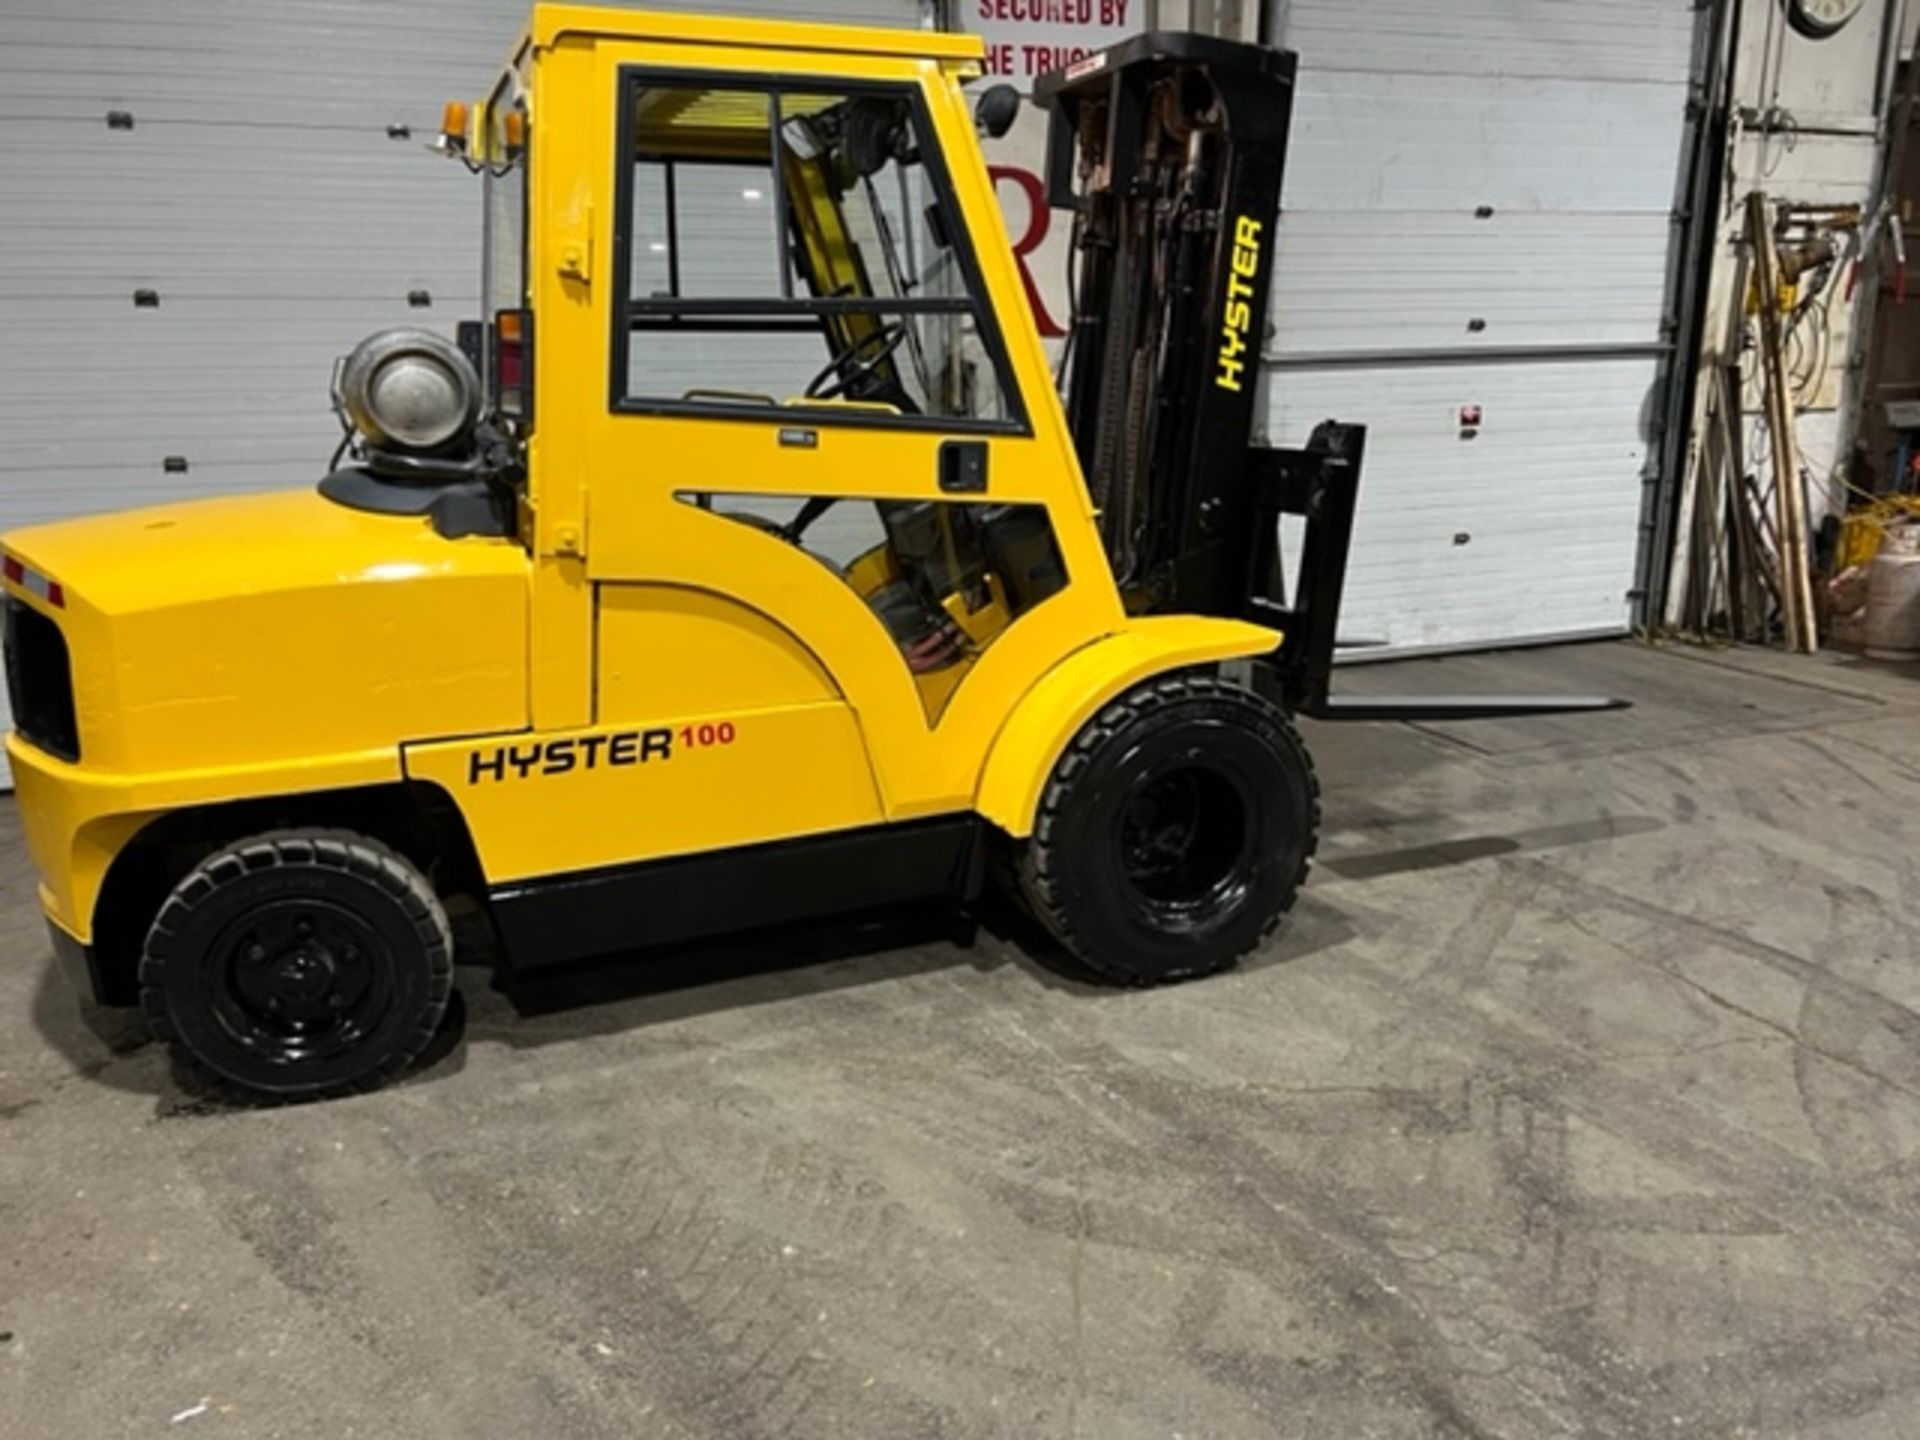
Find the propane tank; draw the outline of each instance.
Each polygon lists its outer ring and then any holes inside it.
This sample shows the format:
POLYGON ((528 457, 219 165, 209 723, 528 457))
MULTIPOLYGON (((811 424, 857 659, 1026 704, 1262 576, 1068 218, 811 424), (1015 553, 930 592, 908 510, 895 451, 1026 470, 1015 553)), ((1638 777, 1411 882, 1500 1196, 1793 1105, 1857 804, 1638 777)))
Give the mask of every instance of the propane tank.
POLYGON ((334 403, 373 448, 417 454, 466 450, 482 408, 482 387, 470 361, 457 345, 437 333, 409 327, 384 329, 364 339, 335 368, 334 403))

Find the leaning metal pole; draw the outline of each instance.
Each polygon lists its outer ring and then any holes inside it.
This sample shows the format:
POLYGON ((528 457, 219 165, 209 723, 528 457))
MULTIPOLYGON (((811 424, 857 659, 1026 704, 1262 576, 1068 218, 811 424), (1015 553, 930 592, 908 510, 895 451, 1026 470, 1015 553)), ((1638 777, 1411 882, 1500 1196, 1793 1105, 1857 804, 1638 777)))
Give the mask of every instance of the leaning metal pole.
POLYGON ((1755 191, 1747 197, 1747 232, 1754 250, 1765 396, 1775 478, 1775 497, 1780 516, 1780 568, 1789 647, 1809 655, 1819 649, 1812 595, 1806 510, 1780 320, 1777 259, 1772 232, 1772 208, 1765 192, 1755 191))

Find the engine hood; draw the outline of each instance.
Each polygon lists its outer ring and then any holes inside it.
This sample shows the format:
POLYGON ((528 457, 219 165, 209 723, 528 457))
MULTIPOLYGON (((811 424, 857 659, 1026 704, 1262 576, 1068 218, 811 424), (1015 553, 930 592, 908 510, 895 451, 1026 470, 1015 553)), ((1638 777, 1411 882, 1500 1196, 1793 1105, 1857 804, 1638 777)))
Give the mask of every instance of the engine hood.
POLYGON ((482 540, 448 542, 420 517, 378 515, 337 504, 310 490, 223 497, 125 511, 26 528, 6 534, 0 545, 75 594, 93 609, 108 616, 203 602, 266 590, 391 583, 430 576, 525 571, 524 556, 516 545, 482 540))
POLYGON ((441 537, 425 517, 366 514, 305 491, 209 499, 27 528, 0 538, 0 547, 61 587, 63 606, 9 582, 9 593, 54 618, 68 643, 83 765, 141 772, 218 768, 376 752, 419 738, 522 726, 525 722, 529 564, 525 551, 512 539, 441 537))

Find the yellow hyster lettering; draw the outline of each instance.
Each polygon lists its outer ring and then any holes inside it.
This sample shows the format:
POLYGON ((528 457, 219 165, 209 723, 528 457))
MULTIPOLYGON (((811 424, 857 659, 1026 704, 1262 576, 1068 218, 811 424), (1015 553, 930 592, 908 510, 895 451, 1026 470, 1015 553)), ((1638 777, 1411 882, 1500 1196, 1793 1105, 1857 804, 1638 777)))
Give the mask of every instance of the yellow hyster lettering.
POLYGON ((1240 392, 1245 369, 1244 355, 1248 348, 1253 312, 1250 300, 1255 290, 1251 281, 1258 271, 1262 222, 1251 217, 1237 217, 1234 234, 1234 248, 1231 258, 1216 381, 1220 388, 1240 392))

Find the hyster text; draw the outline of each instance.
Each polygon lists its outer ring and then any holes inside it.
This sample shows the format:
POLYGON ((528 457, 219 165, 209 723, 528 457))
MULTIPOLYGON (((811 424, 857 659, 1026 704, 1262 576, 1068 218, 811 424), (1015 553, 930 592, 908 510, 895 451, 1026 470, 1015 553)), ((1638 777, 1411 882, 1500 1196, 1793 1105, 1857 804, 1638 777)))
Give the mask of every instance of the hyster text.
POLYGON ((1219 387, 1234 392, 1241 392, 1254 317, 1253 309, 1254 281, 1259 269, 1262 222, 1242 215, 1236 221, 1222 326, 1223 338, 1219 352, 1216 382, 1219 387))
POLYGON ((497 746, 469 756, 468 784, 541 775, 561 775, 577 769, 590 770, 672 760, 675 736, 671 729, 662 727, 497 746))

